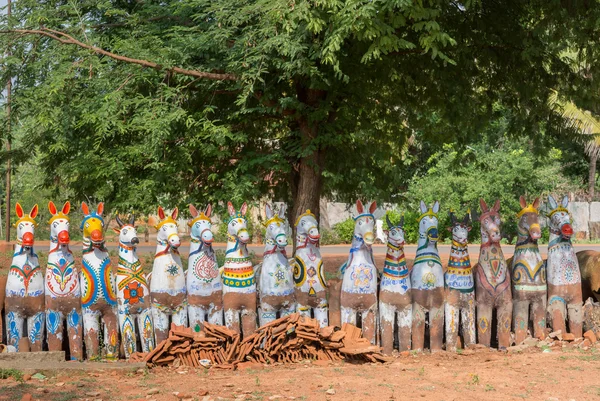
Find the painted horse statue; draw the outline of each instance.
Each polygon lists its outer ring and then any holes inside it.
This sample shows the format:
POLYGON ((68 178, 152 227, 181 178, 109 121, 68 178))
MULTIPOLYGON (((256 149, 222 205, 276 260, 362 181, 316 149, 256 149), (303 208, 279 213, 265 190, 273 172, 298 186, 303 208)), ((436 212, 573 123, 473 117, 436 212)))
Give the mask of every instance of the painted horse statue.
POLYGON ((29 214, 25 214, 20 204, 16 203, 17 222, 13 225, 17 230, 17 243, 7 279, 5 303, 5 315, 7 328, 8 344, 13 346, 19 351, 42 351, 42 338, 44 330, 44 293, 45 281, 39 265, 38 258, 33 249, 35 228, 38 223, 34 220, 38 213, 38 205, 34 206, 29 214), (25 323, 27 327, 24 338, 23 331, 25 323))
POLYGON ((170 326, 169 321, 180 326, 188 326, 187 297, 187 291, 185 279, 185 274, 178 249, 181 244, 176 220, 178 215, 178 208, 174 209, 171 216, 166 216, 164 209, 159 206, 158 211, 159 222, 155 226, 157 233, 157 245, 153 263, 152 276, 150 283, 150 290, 152 306, 152 313, 155 332, 155 338, 156 344, 160 344, 163 340, 167 339, 170 326))
POLYGON ((295 290, 293 271, 289 263, 285 248, 288 243, 286 229, 288 225, 285 219, 279 216, 285 216, 286 207, 284 203, 278 214, 273 212, 271 205, 265 204, 265 211, 267 220, 264 224, 266 231, 265 249, 263 255, 263 261, 259 269, 254 269, 258 276, 258 289, 260 298, 259 315, 259 323, 261 327, 279 317, 286 316, 296 311, 295 290))
POLYGON ((323 273, 323 262, 319 247, 320 235, 316 216, 308 210, 299 216, 295 223, 296 231, 296 249, 294 257, 294 279, 296 287, 295 293, 297 305, 297 312, 305 316, 311 317, 311 308, 322 329, 329 325, 328 310, 328 304, 326 294, 327 285, 323 273))
POLYGON ((429 313, 430 343, 431 352, 442 350, 444 325, 444 273, 437 247, 438 235, 438 223, 439 201, 435 202, 432 208, 428 208, 422 200, 420 206, 421 215, 418 219, 419 225, 419 235, 417 251, 411 275, 413 306, 412 349, 420 351, 424 348, 426 313, 429 313))
POLYGON ((228 229, 228 237, 225 260, 222 276, 223 284, 223 301, 225 325, 236 332, 240 333, 240 318, 244 338, 254 333, 256 329, 256 314, 257 300, 256 285, 253 266, 248 254, 247 245, 250 240, 250 236, 247 229, 247 221, 245 217, 248 205, 244 202, 239 212, 236 211, 231 202, 228 202, 228 212, 230 217, 226 222, 228 229))
POLYGON ((405 239, 404 234, 404 215, 398 224, 394 225, 386 214, 388 229, 385 233, 387 237, 387 252, 384 264, 379 296, 379 310, 381 326, 381 341, 384 353, 390 355, 393 351, 395 324, 396 318, 399 340, 399 351, 406 351, 411 349, 412 300, 411 282, 404 252, 405 239))
POLYGON ((459 332, 459 322, 462 329, 465 347, 476 342, 475 331, 475 301, 474 282, 468 247, 468 236, 471 229, 469 212, 462 221, 456 219, 455 215, 451 211, 450 215, 452 227, 448 228, 452 235, 452 244, 447 269, 445 275, 446 300, 445 309, 446 345, 446 351, 456 351, 459 332))
POLYGON ((491 341, 493 310, 496 309, 498 349, 504 349, 510 346, 510 334, 513 304, 507 263, 502 251, 500 243, 501 237, 500 201, 496 200, 494 206, 490 209, 484 200, 480 199, 481 214, 479 218, 481 229, 481 244, 478 262, 475 268, 475 276, 477 311, 477 329, 478 343, 490 347, 491 341))
POLYGON ((352 243, 348 260, 341 268, 343 276, 340 302, 342 323, 348 323, 356 325, 357 313, 361 313, 363 336, 374 344, 376 340, 376 317, 378 308, 377 289, 378 272, 373 258, 372 247, 375 238, 374 231, 375 219, 373 214, 377 207, 376 202, 372 202, 367 212, 361 201, 357 200, 356 204, 358 215, 354 217, 355 225, 352 243))
POLYGON ((213 239, 212 226, 210 218, 213 209, 209 203, 204 212, 200 212, 190 203, 189 209, 193 219, 187 224, 191 229, 191 240, 187 274, 188 312, 190 325, 196 333, 202 330, 203 323, 207 321, 211 324, 223 325, 222 282, 215 252, 212 247, 213 239))
POLYGON ((69 247, 70 238, 69 233, 69 219, 70 203, 66 202, 59 212, 54 203, 50 201, 47 206, 52 216, 49 221, 50 227, 50 246, 46 271, 45 292, 47 340, 49 351, 61 351, 63 347, 63 338, 64 322, 66 320, 70 355, 71 360, 83 360, 83 326, 81 308, 81 292, 79 270, 75 264, 73 255, 69 247))
POLYGON ((150 293, 145 273, 137 254, 137 247, 139 240, 135 226, 135 216, 131 215, 128 222, 123 222, 118 215, 116 221, 119 227, 113 229, 119 236, 119 259, 116 279, 117 283, 118 315, 121 338, 126 359, 129 359, 131 355, 137 351, 136 319, 142 352, 147 353, 154 349, 154 328, 151 311, 150 293))
POLYGON ((521 210, 517 215, 518 237, 512 264, 513 324, 515 332, 515 340, 518 345, 526 338, 529 320, 529 314, 530 308, 534 331, 533 336, 540 339, 545 338, 547 290, 545 265, 538 247, 538 241, 541 236, 538 208, 540 201, 537 197, 532 204, 528 204, 522 195, 520 201, 521 210))
POLYGON ((582 337, 582 322, 583 318, 581 277, 578 260, 571 239, 573 232, 570 213, 567 209, 568 203, 568 196, 564 197, 560 206, 552 196, 548 196, 548 203, 551 209, 549 216, 550 235, 548 247, 548 255, 546 268, 548 288, 548 303, 547 310, 552 323, 552 331, 561 330, 564 334, 566 330, 565 320, 569 320, 569 331, 577 338, 582 337))
POLYGON ((99 203, 95 212, 90 212, 88 205, 83 201, 81 207, 84 214, 84 218, 80 226, 83 231, 83 252, 82 269, 80 275, 82 309, 86 351, 89 359, 95 360, 100 358, 100 320, 104 323, 105 358, 109 360, 115 360, 119 358, 119 340, 118 331, 116 277, 113 272, 109 255, 105 247, 104 232, 104 221, 102 216, 104 208, 103 203, 99 203))

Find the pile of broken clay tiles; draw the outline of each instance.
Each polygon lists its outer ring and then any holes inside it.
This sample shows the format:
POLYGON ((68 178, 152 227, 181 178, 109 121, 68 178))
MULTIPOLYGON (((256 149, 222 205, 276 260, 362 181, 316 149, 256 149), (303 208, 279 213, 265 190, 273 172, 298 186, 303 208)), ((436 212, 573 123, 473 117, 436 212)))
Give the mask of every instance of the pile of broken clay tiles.
POLYGON ((172 325, 168 339, 162 342, 151 352, 145 355, 144 360, 149 367, 174 365, 179 366, 203 367, 212 366, 223 369, 235 369, 238 363, 249 361, 259 363, 287 363, 298 362, 304 359, 333 361, 350 360, 369 362, 388 362, 390 358, 383 356, 378 346, 371 345, 367 339, 361 337, 361 329, 349 324, 344 324, 341 329, 331 326, 321 329, 317 320, 301 316, 296 313, 273 321, 259 328, 255 333, 240 341, 240 335, 226 327, 205 323, 202 331, 195 333, 189 328, 172 325))

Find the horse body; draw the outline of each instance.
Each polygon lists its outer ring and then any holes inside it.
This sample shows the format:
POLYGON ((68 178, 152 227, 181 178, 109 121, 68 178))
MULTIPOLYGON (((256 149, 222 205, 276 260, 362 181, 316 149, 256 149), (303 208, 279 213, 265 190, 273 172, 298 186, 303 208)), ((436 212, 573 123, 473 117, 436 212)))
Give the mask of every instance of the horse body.
POLYGON ((564 197, 560 207, 553 197, 549 195, 548 200, 552 210, 549 214, 550 224, 550 235, 548 247, 548 255, 546 267, 548 290, 548 303, 547 310, 552 322, 552 331, 561 330, 564 334, 566 330, 565 320, 569 319, 569 330, 577 338, 582 336, 582 318, 583 320, 581 277, 578 260, 571 239, 573 232, 570 222, 571 217, 567 209, 568 203, 568 197, 564 197))
POLYGON ((387 236, 387 252, 384 264, 379 296, 379 310, 381 326, 381 340, 384 354, 389 354, 393 353, 394 333, 394 325, 396 318, 398 323, 399 347, 400 351, 410 350, 411 346, 412 306, 412 296, 410 276, 404 253, 404 215, 398 225, 393 225, 386 215, 388 227, 387 236))
POLYGON ((73 255, 69 247, 69 221, 68 214, 70 210, 70 203, 66 202, 59 213, 54 203, 49 202, 49 210, 52 215, 50 222, 50 247, 48 255, 48 262, 46 271, 45 288, 46 322, 48 347, 50 351, 61 351, 63 343, 63 323, 66 319, 71 360, 83 360, 83 337, 81 303, 81 292, 79 270, 75 264, 73 255))
POLYGON ((313 310, 315 319, 319 321, 320 327, 325 327, 329 325, 328 310, 328 305, 326 293, 327 285, 323 273, 323 263, 319 247, 319 242, 320 236, 316 218, 308 209, 305 213, 299 216, 296 222, 296 251, 294 255, 294 279, 296 288, 295 293, 297 305, 297 312, 307 317, 311 317, 311 309, 313 310))
POLYGON ((539 198, 536 198, 533 204, 528 205, 522 195, 519 200, 522 208, 518 215, 518 236, 512 263, 513 324, 515 332, 515 340, 518 345, 526 338, 529 319, 529 311, 531 307, 531 317, 533 321, 534 336, 541 339, 545 338, 547 289, 546 282, 546 271, 544 262, 539 251, 537 242, 541 235, 538 210, 539 198))
POLYGON ((157 245, 154 258, 150 288, 153 320, 155 331, 155 340, 157 345, 168 337, 169 319, 176 325, 188 326, 187 297, 187 290, 182 262, 178 249, 181 244, 175 219, 178 215, 178 208, 174 209, 171 215, 167 217, 162 207, 158 207, 158 214, 160 221, 155 227, 157 231, 157 245))
POLYGON ((5 293, 5 315, 7 327, 8 345, 12 345, 19 351, 42 351, 42 337, 44 330, 44 292, 45 288, 44 277, 40 268, 38 258, 33 249, 34 242, 35 220, 38 210, 36 204, 28 215, 24 213, 21 205, 17 202, 16 209, 19 220, 14 224, 17 229, 17 243, 8 275, 5 293), (26 332, 27 336, 23 338, 25 322, 27 327, 26 332))
POLYGON ((378 307, 377 290, 377 283, 378 273, 374 261, 371 247, 375 238, 373 231, 375 222, 373 214, 377 206, 374 201, 370 206, 369 211, 365 213, 363 203, 359 199, 356 203, 358 214, 354 219, 355 225, 353 239, 348 261, 342 268, 343 274, 340 304, 341 304, 341 322, 356 325, 357 313, 361 313, 363 335, 374 344, 376 339, 376 316, 378 307))
POLYGON ((82 269, 80 275, 82 311, 86 350, 88 355, 88 359, 100 359, 100 321, 104 322, 104 339, 106 359, 115 360, 119 357, 118 323, 117 314, 116 278, 112 270, 109 254, 104 245, 104 221, 102 217, 103 203, 99 204, 96 212, 90 212, 87 204, 83 201, 82 208, 84 219, 81 226, 83 230, 83 248, 82 269))
POLYGON ((480 204, 482 213, 479 218, 481 225, 481 244, 478 262, 475 268, 475 276, 477 311, 477 326, 478 342, 488 347, 491 345, 491 325, 493 312, 496 308, 497 320, 497 331, 499 348, 507 348, 510 344, 510 333, 513 307, 511 289, 506 260, 503 254, 500 243, 501 237, 500 227, 501 223, 499 212, 500 208, 499 199, 490 210, 484 200, 480 198, 480 204))
POLYGON ((422 350, 424 346, 425 314, 429 312, 430 342, 430 350, 435 351, 442 350, 443 336, 444 310, 444 274, 437 247, 438 233, 438 220, 439 202, 435 202, 432 208, 428 208, 421 200, 421 215, 419 219, 419 235, 418 246, 411 276, 413 304, 412 347, 416 350, 422 350))
POLYGON ((212 247, 213 237, 211 230, 212 225, 210 219, 212 208, 210 203, 204 212, 200 212, 192 205, 188 205, 193 218, 188 224, 191 228, 191 240, 187 274, 188 310, 190 325, 194 331, 199 332, 202 328, 205 321, 214 324, 223 325, 222 283, 215 253, 212 247))

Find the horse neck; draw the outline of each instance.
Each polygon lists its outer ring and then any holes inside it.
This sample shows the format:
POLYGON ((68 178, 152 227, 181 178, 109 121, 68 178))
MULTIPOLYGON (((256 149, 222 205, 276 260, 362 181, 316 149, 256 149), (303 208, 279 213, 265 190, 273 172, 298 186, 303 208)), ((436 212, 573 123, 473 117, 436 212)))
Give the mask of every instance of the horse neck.
POLYGON ((493 242, 490 240, 486 243, 482 243, 480 247, 479 259, 478 259, 480 264, 485 258, 486 257, 484 257, 486 253, 491 252, 499 257, 504 261, 504 257, 501 246, 499 242, 493 242), (492 250, 496 250, 493 253, 492 250))
POLYGON ((362 239, 356 236, 353 236, 352 246, 350 251, 353 256, 353 259, 362 258, 366 261, 373 265, 374 265, 374 262, 372 253, 372 249, 367 248, 367 247, 362 239))
POLYGON ((231 258, 231 257, 238 258, 243 258, 248 257, 247 245, 240 242, 236 239, 229 237, 228 239, 226 251, 226 257, 231 258))
POLYGON ((438 253, 437 246, 437 242, 430 242, 426 235, 424 238, 421 234, 419 237, 417 250, 416 255, 417 256, 421 254, 428 253, 438 253))
POLYGON ((54 254, 56 257, 72 255, 72 252, 71 252, 68 244, 64 245, 60 245, 57 241, 50 240, 49 251, 48 256, 49 260, 54 254))
POLYGON ((26 251, 22 245, 20 244, 16 244, 14 250, 13 259, 21 255, 24 255, 26 259, 29 259, 31 255, 32 256, 37 256, 34 252, 33 246, 29 251, 26 251))
POLYGON ((204 252, 209 255, 213 255, 214 253, 212 246, 213 245, 206 245, 203 241, 196 239, 192 237, 192 239, 190 245, 190 249, 189 256, 191 256, 201 252, 204 252))
POLYGON ((132 263, 138 260, 139 260, 136 249, 134 247, 130 247, 126 246, 121 243, 119 243, 119 258, 124 260, 130 263, 132 263))
POLYGON ((397 262, 403 259, 404 259, 405 255, 404 254, 404 250, 403 246, 397 246, 388 241, 387 245, 386 260, 390 260, 394 262, 397 262))
POLYGON ((287 260, 287 254, 285 248, 279 248, 276 243, 273 239, 269 238, 265 241, 265 249, 263 254, 263 258, 267 258, 272 256, 277 257, 279 253, 280 254, 284 256, 287 260))
POLYGON ((453 240, 452 243, 450 252, 450 256, 461 257, 465 255, 469 256, 468 255, 468 245, 466 244, 463 245, 458 243, 453 240))
POLYGON ((572 247, 573 246, 572 242, 570 238, 565 238, 559 233, 555 233, 557 232, 552 229, 550 231, 548 246, 548 250, 552 249, 553 248, 559 244, 567 245, 572 247))

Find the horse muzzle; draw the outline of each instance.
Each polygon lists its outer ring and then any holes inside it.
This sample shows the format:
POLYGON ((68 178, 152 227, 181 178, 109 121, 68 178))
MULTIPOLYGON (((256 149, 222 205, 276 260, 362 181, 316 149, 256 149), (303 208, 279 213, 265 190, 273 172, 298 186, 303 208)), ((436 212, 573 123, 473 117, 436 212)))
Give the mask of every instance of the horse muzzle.
POLYGON ((321 235, 320 234, 318 230, 319 229, 313 228, 309 230, 307 235, 311 241, 316 241, 320 240, 321 235))
POLYGON ((207 229, 203 231, 201 235, 201 238, 204 244, 209 245, 213 243, 214 239, 214 237, 211 231, 207 229))
POLYGON ((103 242, 104 238, 103 239, 103 234, 101 230, 95 230, 91 232, 90 237, 90 238, 92 242, 97 244, 103 242))
POLYGON ((439 238, 439 236, 438 229, 435 227, 433 227, 427 230, 427 235, 428 239, 432 242, 437 242, 439 238))
POLYGON ((363 239, 365 243, 366 244, 370 246, 371 245, 374 243, 375 237, 373 232, 368 232, 363 235, 363 239))
POLYGON ((570 238, 574 233, 574 231, 571 225, 572 224, 567 223, 561 226, 561 233, 563 237, 568 238, 570 238))
POLYGON ((22 239, 22 246, 27 247, 32 247, 34 244, 34 234, 31 232, 27 232, 23 234, 22 239))
POLYGON ((181 245, 181 241, 178 235, 176 234, 173 234, 169 235, 167 240, 169 245, 173 248, 177 248, 181 245))
POLYGON ((60 232, 57 237, 58 239, 58 243, 61 245, 68 245, 70 241, 70 237, 68 231, 64 230, 60 232))
POLYGON ((131 244, 134 245, 138 245, 139 243, 140 242, 138 237, 133 237, 131 240, 131 244))
POLYGON ((530 237, 534 240, 537 240, 541 238, 541 229, 539 224, 532 224, 529 228, 529 233, 530 237))
POLYGON ((243 244, 247 244, 249 242, 250 238, 250 236, 247 230, 248 229, 243 229, 239 231, 238 232, 236 236, 239 241, 243 244))

